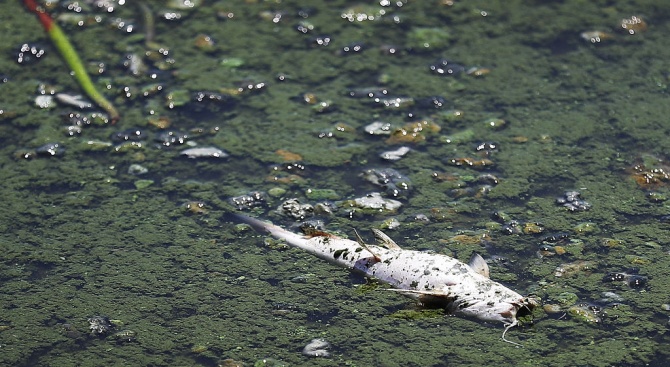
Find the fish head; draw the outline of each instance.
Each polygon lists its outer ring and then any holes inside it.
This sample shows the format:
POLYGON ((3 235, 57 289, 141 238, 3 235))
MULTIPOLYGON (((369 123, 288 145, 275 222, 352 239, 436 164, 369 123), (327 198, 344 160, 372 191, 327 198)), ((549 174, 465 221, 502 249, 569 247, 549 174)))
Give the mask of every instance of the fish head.
POLYGON ((473 301, 461 304, 458 308, 458 312, 484 321, 495 322, 501 322, 507 325, 517 323, 517 318, 524 316, 529 315, 537 304, 535 300, 530 297, 519 297, 496 300, 486 299, 473 301))

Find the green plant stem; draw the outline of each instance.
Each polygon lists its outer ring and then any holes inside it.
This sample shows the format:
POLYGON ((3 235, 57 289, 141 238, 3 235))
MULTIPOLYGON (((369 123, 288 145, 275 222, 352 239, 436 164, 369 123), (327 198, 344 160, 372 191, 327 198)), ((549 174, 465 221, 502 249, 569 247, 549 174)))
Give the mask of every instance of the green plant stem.
POLYGON ((120 114, 112 104, 96 88, 89 76, 78 54, 62 30, 44 10, 36 4, 35 0, 24 0, 24 3, 29 10, 36 14, 49 36, 61 55, 68 65, 77 81, 86 94, 90 98, 100 107, 106 111, 109 115, 111 122, 114 123, 119 120, 120 114))

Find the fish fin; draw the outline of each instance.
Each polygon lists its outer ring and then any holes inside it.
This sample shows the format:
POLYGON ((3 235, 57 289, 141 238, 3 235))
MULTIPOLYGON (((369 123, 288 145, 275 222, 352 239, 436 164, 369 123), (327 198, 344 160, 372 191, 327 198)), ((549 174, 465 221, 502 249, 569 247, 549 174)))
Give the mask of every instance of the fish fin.
POLYGON ((490 273, 488 265, 484 259, 478 253, 474 253, 470 259, 469 264, 470 268, 484 277, 489 278, 490 273))
POLYGON ((373 228, 372 230, 374 234, 376 239, 379 241, 382 246, 388 249, 396 250, 400 250, 402 248, 395 243, 390 237, 380 230, 378 229, 373 228))
POLYGON ((371 254, 372 254, 375 260, 375 261, 380 262, 382 261, 380 256, 371 250, 363 240, 355 228, 354 231, 356 238, 357 243, 367 251, 371 254))

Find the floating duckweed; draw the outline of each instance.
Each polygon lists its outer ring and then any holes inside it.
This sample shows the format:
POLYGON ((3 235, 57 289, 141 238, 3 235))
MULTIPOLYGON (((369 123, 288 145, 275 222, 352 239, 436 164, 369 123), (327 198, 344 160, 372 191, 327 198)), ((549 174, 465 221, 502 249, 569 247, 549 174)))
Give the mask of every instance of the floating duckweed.
POLYGON ((341 18, 349 21, 350 22, 362 22, 378 20, 380 17, 386 13, 386 11, 383 7, 372 5, 368 5, 360 4, 348 8, 342 11, 341 18))
POLYGON ((601 246, 609 248, 623 248, 624 246, 624 241, 611 238, 603 238, 600 243, 601 243, 601 246))
POLYGON ((307 189, 305 193, 308 199, 317 201, 328 200, 338 200, 342 197, 334 190, 330 189, 307 189))
POLYGON ((407 46, 414 49, 443 48, 447 47, 451 40, 451 34, 442 28, 432 27, 416 27, 410 31, 407 37, 407 46))
POLYGON ((189 102, 190 102, 190 93, 186 90, 175 90, 170 92, 169 92, 166 98, 166 106, 171 109, 177 107, 183 106, 189 102))
POLYGON ((568 310, 568 314, 569 314, 576 319, 583 322, 590 323, 598 323, 602 320, 592 311, 586 307, 579 305, 572 305, 568 310))
POLYGON ((443 111, 436 114, 436 117, 445 121, 445 122, 449 122, 460 121, 464 116, 464 112, 460 110, 446 110, 448 111, 443 111))
POLYGON ((574 227, 574 231, 577 233, 583 234, 588 233, 595 232, 599 229, 595 223, 588 222, 584 222, 586 223, 581 223, 574 227))
POLYGON ((289 367, 287 366, 289 365, 282 361, 271 358, 266 358, 259 360, 254 363, 253 367, 289 367))
POLYGON ((122 153, 140 150, 144 148, 144 144, 140 141, 126 141, 114 147, 114 151, 122 153))
POLYGON ((220 65, 224 67, 233 69, 236 68, 240 67, 244 65, 244 60, 240 58, 235 57, 231 57, 229 58, 225 58, 221 60, 220 65))
POLYGON ((523 228, 522 230, 524 234, 539 234, 543 232, 545 228, 544 227, 541 223, 533 222, 527 222, 523 224, 523 228))
POLYGON ((384 220, 381 225, 380 224, 381 229, 387 229, 392 230, 397 228, 402 224, 395 218, 389 218, 385 220, 384 220))
POLYGON ((172 9, 185 10, 191 9, 201 5, 202 1, 203 0, 170 0, 166 2, 167 6, 172 9))
POLYGON ((431 309, 409 310, 399 310, 388 316, 397 319, 412 320, 427 319, 440 317, 444 317, 444 310, 437 308, 435 309, 431 309))
POLYGON ((562 308, 560 305, 556 304, 546 304, 542 306, 544 310, 547 314, 553 314, 557 313, 562 312, 562 308))
POLYGON ((573 305, 577 302, 578 298, 578 297, 575 293, 569 292, 562 292, 555 299, 558 304, 563 307, 567 307, 573 305))
POLYGON ((135 187, 139 190, 144 189, 152 185, 153 185, 154 181, 153 180, 143 179, 141 180, 136 180, 134 183, 135 187))
POLYGON ((205 352, 208 351, 208 347, 205 345, 195 345, 191 348, 191 352, 196 354, 200 354, 205 352))
POLYGON ((274 187, 270 189, 267 192, 269 196, 277 198, 280 197, 282 197, 287 191, 286 189, 279 187, 274 187))
POLYGON ((475 132, 470 129, 468 129, 449 135, 440 136, 439 141, 443 143, 452 144, 456 144, 469 142, 475 139, 475 132))
POLYGON ((123 331, 116 332, 113 336, 117 341, 122 342, 129 342, 134 341, 137 335, 136 331, 130 330, 121 330, 123 331))
POLYGON ((495 130, 500 130, 505 128, 508 124, 506 120, 498 118, 494 118, 486 120, 484 122, 486 126, 495 130))
POLYGON ((92 151, 101 151, 108 150, 112 147, 113 143, 104 141, 96 140, 87 140, 81 145, 83 145, 85 150, 92 151))
POLYGON ((663 202, 668 200, 668 198, 667 194, 658 192, 651 192, 647 193, 647 198, 650 202, 654 202, 658 203, 659 202, 663 202))
POLYGON ((651 263, 651 261, 647 258, 643 256, 635 255, 626 255, 625 257, 628 262, 634 265, 647 265, 651 263))

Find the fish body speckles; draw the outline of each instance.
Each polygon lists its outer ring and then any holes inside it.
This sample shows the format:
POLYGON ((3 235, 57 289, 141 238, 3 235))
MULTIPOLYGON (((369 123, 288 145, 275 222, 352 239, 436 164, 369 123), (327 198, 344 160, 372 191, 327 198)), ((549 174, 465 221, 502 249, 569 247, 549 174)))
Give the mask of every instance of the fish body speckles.
POLYGON ((357 241, 342 238, 331 235, 305 236, 288 231, 275 225, 242 215, 235 216, 260 232, 266 232, 333 264, 350 269, 390 285, 394 291, 424 303, 437 304, 454 314, 468 316, 491 322, 502 322, 505 326, 505 331, 518 324, 517 315, 530 313, 535 303, 503 285, 488 278, 488 267, 480 255, 474 255, 469 265, 449 256, 433 253, 402 249, 383 233, 376 230, 375 234, 383 246, 364 244, 358 235, 357 241))

